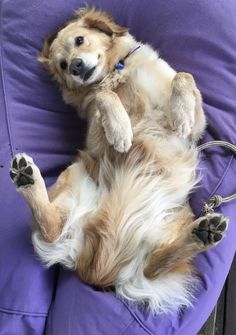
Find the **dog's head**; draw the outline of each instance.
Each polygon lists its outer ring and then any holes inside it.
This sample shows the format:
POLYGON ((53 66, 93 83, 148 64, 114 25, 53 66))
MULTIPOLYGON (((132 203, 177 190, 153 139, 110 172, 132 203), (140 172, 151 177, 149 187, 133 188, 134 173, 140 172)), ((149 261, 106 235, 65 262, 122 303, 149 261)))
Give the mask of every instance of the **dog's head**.
POLYGON ((49 70, 61 84, 66 83, 68 87, 76 85, 87 85, 102 80, 110 70, 113 56, 111 52, 115 39, 125 35, 127 31, 127 28, 122 27, 115 23, 110 15, 102 11, 98 11, 93 8, 84 8, 76 12, 74 19, 68 23, 62 28, 48 37, 45 42, 41 53, 39 59, 49 70))

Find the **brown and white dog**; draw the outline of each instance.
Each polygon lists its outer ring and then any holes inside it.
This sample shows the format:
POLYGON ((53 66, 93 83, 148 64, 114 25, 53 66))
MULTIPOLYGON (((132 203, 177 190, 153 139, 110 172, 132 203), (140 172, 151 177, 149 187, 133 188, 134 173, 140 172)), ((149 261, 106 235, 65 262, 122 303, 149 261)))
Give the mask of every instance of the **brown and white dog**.
POLYGON ((58 262, 77 272, 85 282, 103 288, 113 286, 119 297, 138 302, 146 302, 154 313, 164 312, 192 304, 192 287, 196 279, 190 260, 197 254, 217 244, 222 238, 227 227, 227 218, 214 214, 195 220, 188 203, 188 197, 198 181, 196 174, 197 154, 195 143, 202 135, 206 125, 200 93, 191 74, 177 73, 148 45, 139 43, 128 33, 127 29, 116 24, 107 13, 88 7, 77 12, 75 18, 46 40, 39 59, 52 74, 58 83, 65 101, 75 107, 80 115, 88 120, 88 129, 86 150, 81 152, 76 162, 67 168, 59 177, 54 187, 48 193, 39 170, 31 158, 24 154, 17 154, 13 160, 10 174, 18 191, 31 207, 36 224, 33 234, 33 242, 36 252, 48 266, 58 262))

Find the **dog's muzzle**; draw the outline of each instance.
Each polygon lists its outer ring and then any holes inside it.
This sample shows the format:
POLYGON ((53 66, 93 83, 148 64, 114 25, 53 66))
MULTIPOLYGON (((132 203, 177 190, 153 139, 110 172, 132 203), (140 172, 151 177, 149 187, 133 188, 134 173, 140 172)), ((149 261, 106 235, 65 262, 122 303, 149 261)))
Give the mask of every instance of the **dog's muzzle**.
POLYGON ((70 73, 74 76, 78 76, 85 81, 89 79, 89 78, 95 70, 96 66, 92 67, 91 68, 87 66, 81 58, 76 58, 72 60, 70 65, 69 68, 70 73))

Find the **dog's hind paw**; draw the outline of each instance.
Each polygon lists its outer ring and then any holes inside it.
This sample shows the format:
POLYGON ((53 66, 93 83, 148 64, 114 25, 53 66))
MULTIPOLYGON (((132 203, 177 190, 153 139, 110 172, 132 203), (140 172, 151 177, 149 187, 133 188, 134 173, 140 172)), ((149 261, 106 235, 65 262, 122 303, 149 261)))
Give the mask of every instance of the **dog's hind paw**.
POLYGON ((168 107, 169 124, 172 131, 179 137, 183 138, 187 138, 190 134, 194 126, 195 120, 196 99, 197 91, 196 84, 191 74, 185 73, 177 73, 174 78, 172 82, 172 91, 168 107))
POLYGON ((212 213, 214 214, 209 214, 199 219, 197 226, 193 229, 192 233, 197 239, 203 243, 205 247, 211 246, 215 245, 222 240, 228 227, 228 218, 221 214, 220 214, 212 213))
POLYGON ((34 184, 33 170, 32 166, 33 162, 32 158, 23 153, 18 153, 20 154, 16 154, 11 163, 10 174, 10 176, 17 188, 22 187, 27 187, 34 184))

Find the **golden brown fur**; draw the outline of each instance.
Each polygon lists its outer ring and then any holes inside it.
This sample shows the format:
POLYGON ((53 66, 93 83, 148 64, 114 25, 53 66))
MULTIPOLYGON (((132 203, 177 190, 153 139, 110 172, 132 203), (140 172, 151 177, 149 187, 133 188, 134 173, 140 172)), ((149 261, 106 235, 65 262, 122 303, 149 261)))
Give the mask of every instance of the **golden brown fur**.
MULTIPOLYGON (((33 169, 34 184, 29 187, 18 185, 19 192, 25 197, 33 211, 39 230, 34 239, 35 247, 42 258, 50 264, 49 250, 70 242, 68 231, 73 228, 78 234, 78 246, 72 248, 71 254, 75 254, 72 265, 68 255, 61 262, 74 268, 85 281, 96 286, 105 287, 114 285, 119 295, 132 300, 148 300, 154 312, 165 311, 173 304, 189 304, 188 292, 185 287, 192 270, 190 263, 193 256, 216 243, 205 243, 192 232, 198 230, 202 219, 194 221, 192 212, 187 202, 189 194, 197 182, 195 170, 197 161, 197 153, 195 143, 203 133, 205 126, 205 118, 201 103, 201 95, 191 74, 177 73, 165 63, 150 46, 139 43, 141 47, 126 58, 124 70, 116 70, 114 66, 138 45, 135 39, 128 33, 126 28, 120 26, 105 12, 87 8, 77 12, 75 18, 46 40, 39 59, 53 75, 58 84, 65 101, 76 108, 80 116, 89 120, 86 150, 79 155, 78 161, 63 172, 48 197, 41 175, 31 160, 24 155, 15 157, 18 164, 23 157, 33 169), (175 297, 168 296, 168 285, 173 285, 176 281, 179 286, 175 297), (89 195, 83 206, 91 201, 90 209, 84 210, 83 215, 79 213, 87 191, 89 195), (162 292, 162 280, 166 281, 166 298, 158 298, 158 292, 162 292), (78 58, 86 69, 82 77, 79 71, 78 58), (84 39, 79 47, 75 42, 78 36, 84 39), (140 287, 141 296, 138 292, 133 294, 133 287, 140 287)), ((18 174, 14 180, 17 185, 18 174)), ((15 167, 12 171, 17 174, 15 167)))

